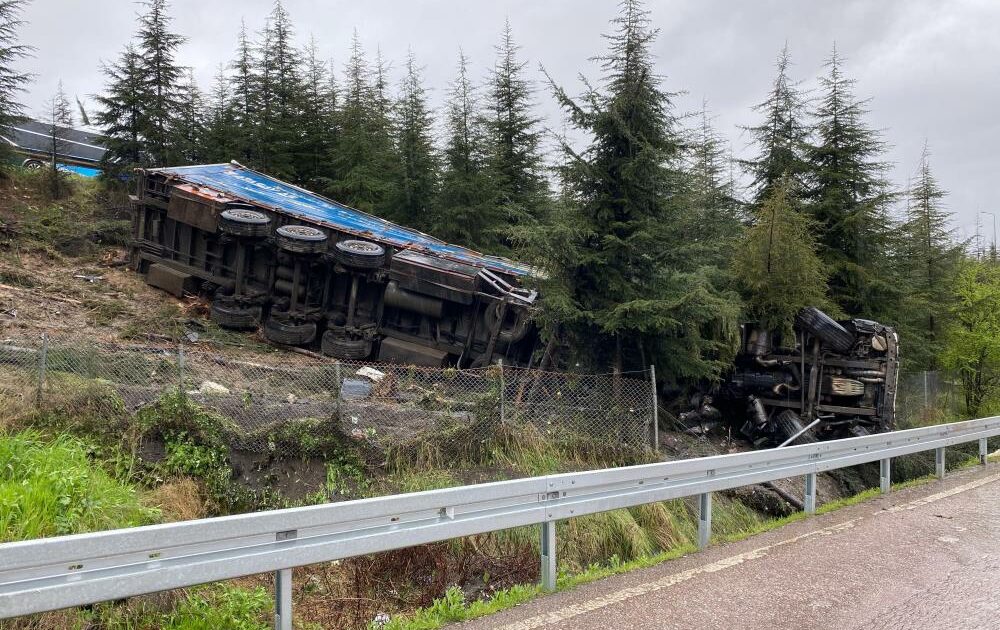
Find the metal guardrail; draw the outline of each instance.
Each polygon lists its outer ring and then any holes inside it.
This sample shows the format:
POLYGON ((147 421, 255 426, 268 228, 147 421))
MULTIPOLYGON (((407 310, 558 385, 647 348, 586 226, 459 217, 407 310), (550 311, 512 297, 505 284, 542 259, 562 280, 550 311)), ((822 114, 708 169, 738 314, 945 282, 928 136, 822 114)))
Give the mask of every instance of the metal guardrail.
POLYGON ((816 473, 874 461, 881 461, 881 490, 889 492, 891 458, 936 449, 937 476, 945 475, 945 447, 978 440, 981 464, 986 462, 987 438, 1000 435, 1000 416, 956 423, 784 448, 577 473, 562 474, 337 503, 134 528, 0 544, 0 619, 273 571, 276 578, 276 628, 291 629, 291 568, 526 525, 542 525, 542 585, 551 591, 556 586, 555 524, 558 520, 683 497, 700 496, 699 547, 707 546, 711 531, 711 492, 804 475, 807 513, 815 510, 816 473))

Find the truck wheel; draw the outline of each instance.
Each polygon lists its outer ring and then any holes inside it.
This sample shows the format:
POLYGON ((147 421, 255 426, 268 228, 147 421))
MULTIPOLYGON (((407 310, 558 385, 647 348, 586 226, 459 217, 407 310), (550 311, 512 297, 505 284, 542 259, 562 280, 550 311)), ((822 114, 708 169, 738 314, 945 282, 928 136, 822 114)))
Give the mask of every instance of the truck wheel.
POLYGON ((241 307, 231 300, 222 300, 216 299, 211 305, 211 319, 217 323, 220 327, 235 330, 256 330, 259 326, 262 316, 262 306, 241 307))
POLYGON ((321 341, 321 345, 322 353, 326 355, 341 359, 350 360, 359 360, 367 358, 371 354, 372 348, 371 341, 351 339, 337 335, 334 331, 327 330, 324 334, 321 341))
POLYGON ((301 254, 310 254, 317 253, 324 250, 327 238, 324 232, 314 227, 303 225, 286 225, 279 227, 276 231, 276 240, 277 246, 287 252, 301 254))
POLYGON ((345 266, 362 269, 374 269, 383 266, 385 259, 385 249, 380 245, 366 241, 358 240, 343 240, 336 243, 334 255, 336 260, 345 266))
POLYGON ((317 325, 313 322, 308 322, 297 324, 282 318, 276 318, 272 316, 268 318, 264 325, 264 337, 272 342, 285 345, 296 346, 308 344, 314 340, 317 332, 317 325))
POLYGON ((813 307, 806 307, 799 312, 796 317, 796 324, 801 328, 809 332, 819 339, 830 349, 839 353, 846 353, 853 347, 855 339, 851 333, 823 312, 813 307))
POLYGON ((220 215, 219 222, 220 232, 234 236, 243 237, 262 237, 268 235, 270 219, 267 215, 259 211, 243 208, 232 208, 224 210, 220 215))
MULTIPOLYGON (((775 428, 775 435, 778 445, 800 432, 804 427, 798 415, 790 409, 785 409, 778 414, 774 420, 775 428)), ((809 443, 814 443, 818 441, 813 431, 810 430, 798 437, 791 445, 797 445, 809 443)))

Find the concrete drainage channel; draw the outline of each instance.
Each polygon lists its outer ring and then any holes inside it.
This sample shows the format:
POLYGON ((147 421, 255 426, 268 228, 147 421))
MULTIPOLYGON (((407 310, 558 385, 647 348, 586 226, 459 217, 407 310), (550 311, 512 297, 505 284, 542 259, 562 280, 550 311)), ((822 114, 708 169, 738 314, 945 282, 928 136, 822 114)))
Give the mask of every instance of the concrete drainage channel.
POLYGON ((1000 435, 1000 416, 909 430, 791 447, 613 469, 553 475, 362 500, 4 544, 0 548, 0 619, 268 572, 275 572, 276 629, 292 629, 291 571, 295 567, 529 525, 542 525, 542 586, 549 591, 556 587, 555 524, 558 520, 684 497, 699 496, 699 545, 707 547, 711 533, 711 493, 791 477, 806 476, 806 512, 815 511, 816 474, 879 460, 883 493, 890 489, 892 457, 935 450, 938 476, 944 477, 946 447, 978 441, 980 462, 986 464, 988 439, 1000 435))

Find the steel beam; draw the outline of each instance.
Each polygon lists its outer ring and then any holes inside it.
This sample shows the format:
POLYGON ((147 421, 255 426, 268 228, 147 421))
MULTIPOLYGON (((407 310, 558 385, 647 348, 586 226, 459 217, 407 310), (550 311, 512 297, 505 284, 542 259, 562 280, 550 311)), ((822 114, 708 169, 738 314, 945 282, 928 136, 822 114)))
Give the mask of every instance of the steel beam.
POLYGON ((708 493, 699 494, 698 544, 699 549, 704 549, 709 545, 711 536, 712 506, 712 496, 709 491, 708 493))
POLYGON ((557 570, 556 559, 556 523, 553 521, 545 521, 541 523, 541 585, 544 590, 550 592, 555 591, 556 587, 557 570))

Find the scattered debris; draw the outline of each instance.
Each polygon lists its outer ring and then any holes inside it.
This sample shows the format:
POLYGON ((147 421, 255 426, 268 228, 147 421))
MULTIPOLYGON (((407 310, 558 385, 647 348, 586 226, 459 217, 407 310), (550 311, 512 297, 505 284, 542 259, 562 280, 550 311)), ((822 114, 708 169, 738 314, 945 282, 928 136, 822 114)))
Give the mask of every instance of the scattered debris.
POLYGON ((228 395, 232 392, 228 388, 214 381, 203 381, 198 389, 198 393, 205 395, 228 395))
POLYGON ((100 275, 79 274, 75 274, 73 277, 76 279, 80 279, 93 284, 101 281, 105 278, 100 275))
POLYGON ((356 373, 359 376, 365 377, 376 383, 385 378, 386 374, 376 369, 369 366, 365 366, 357 370, 356 373))

